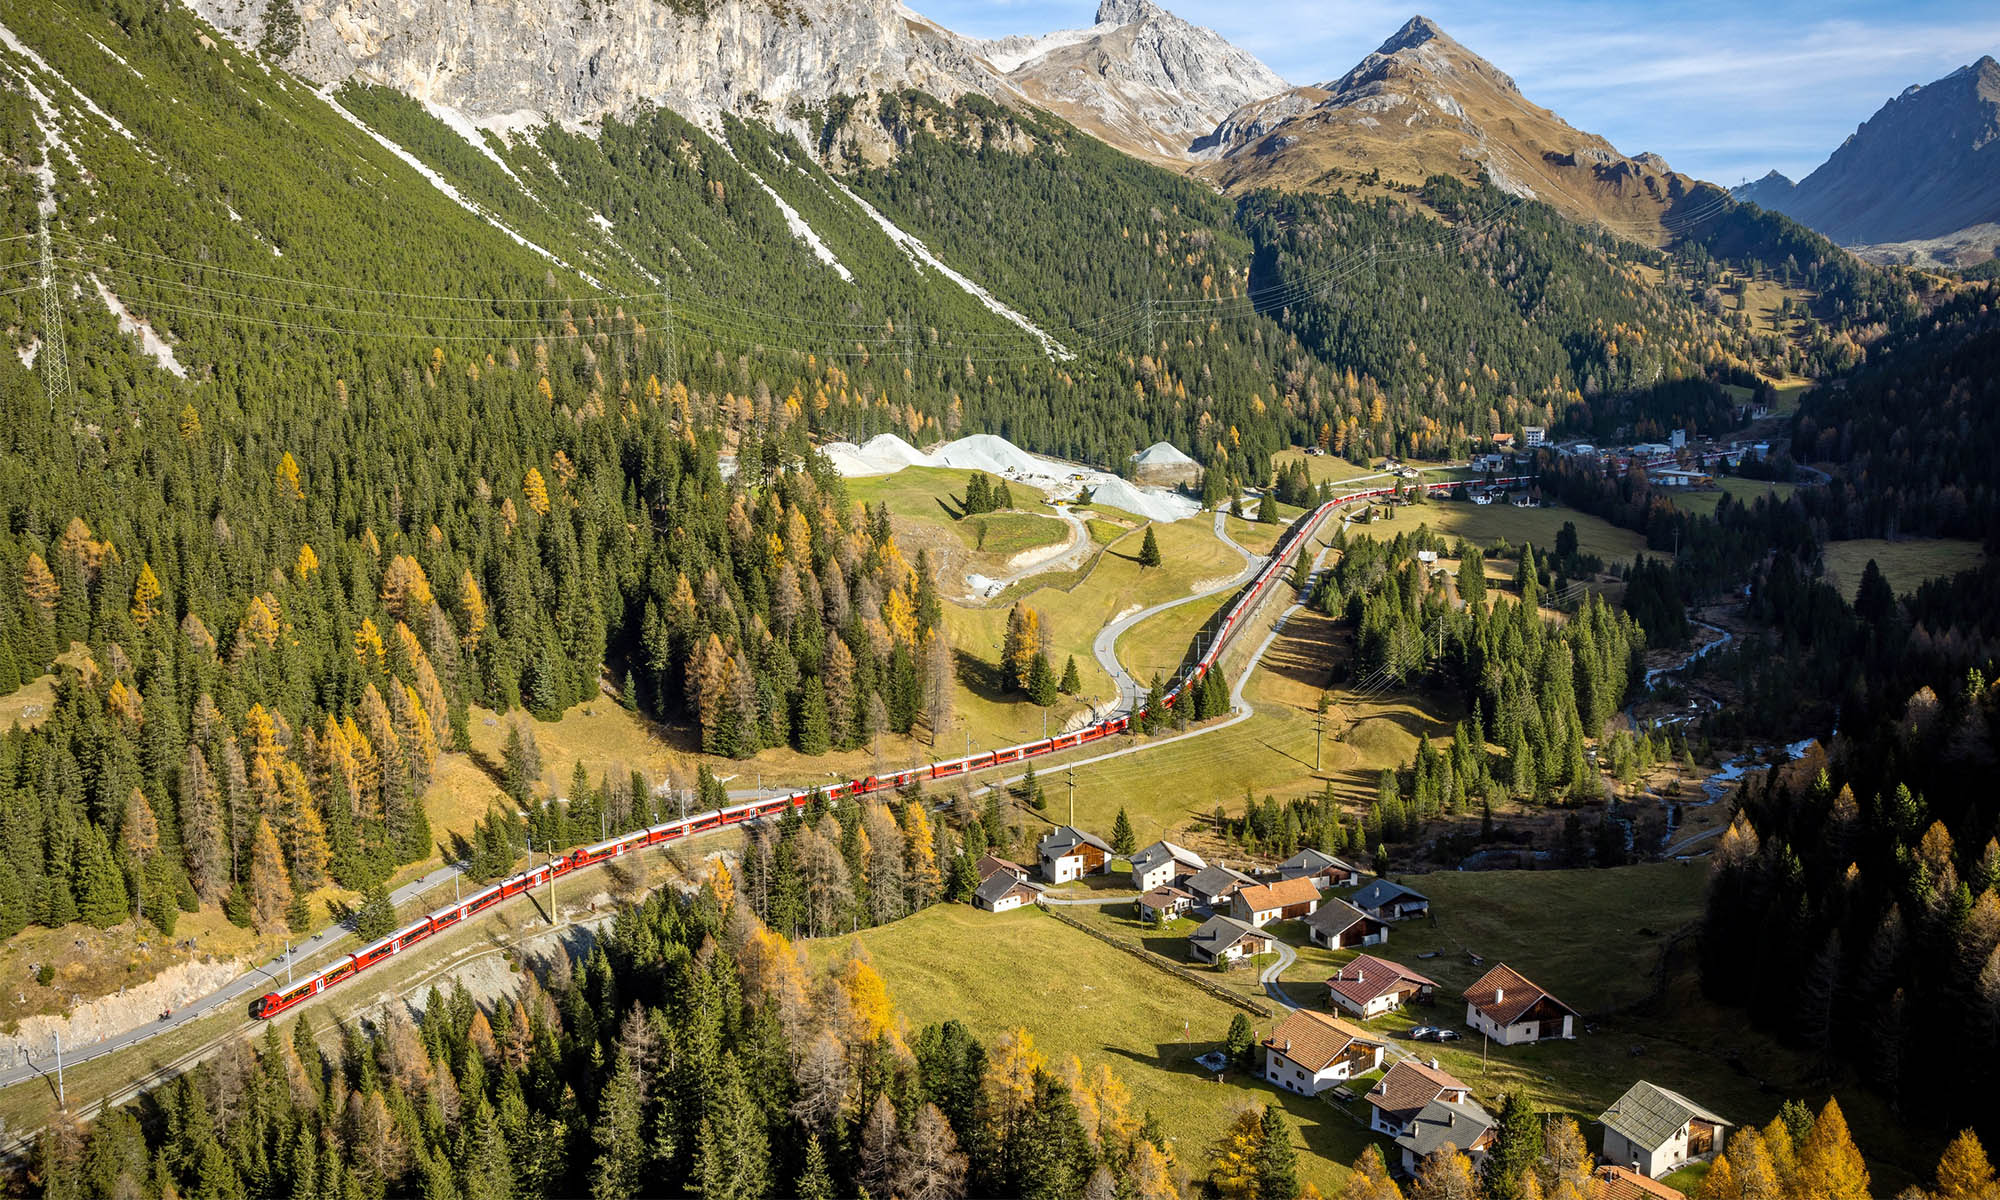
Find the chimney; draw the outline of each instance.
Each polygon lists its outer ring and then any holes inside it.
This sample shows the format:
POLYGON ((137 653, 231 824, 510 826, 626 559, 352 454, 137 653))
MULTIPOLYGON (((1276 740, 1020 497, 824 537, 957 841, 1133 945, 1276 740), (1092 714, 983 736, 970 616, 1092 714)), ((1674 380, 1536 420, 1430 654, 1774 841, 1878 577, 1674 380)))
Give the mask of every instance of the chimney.
POLYGON ((1434 1056, 1429 1059, 1428 1065, 1432 1070, 1436 1070, 1440 1069, 1440 1064, 1438 1059, 1434 1056))
POLYGON ((1504 987, 1495 987, 1494 1003, 1499 1005, 1504 999, 1504 987))
POLYGON ((1447 1128, 1455 1128, 1456 1118, 1456 1111, 1447 1109, 1447 1128))

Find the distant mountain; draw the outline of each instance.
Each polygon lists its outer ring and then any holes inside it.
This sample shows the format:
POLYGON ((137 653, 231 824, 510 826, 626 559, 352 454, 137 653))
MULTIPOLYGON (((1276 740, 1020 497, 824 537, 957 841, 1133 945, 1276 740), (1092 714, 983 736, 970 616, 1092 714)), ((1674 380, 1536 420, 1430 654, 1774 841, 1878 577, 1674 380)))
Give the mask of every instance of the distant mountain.
POLYGON ((1027 98, 1129 153, 1155 159, 1184 160, 1196 140, 1209 134, 1233 109, 1284 90, 1287 83, 1256 58, 1210 30, 1189 23, 1146 0, 1102 0, 1092 27, 1035 37, 1015 36, 979 45, 984 58, 1027 98))
POLYGON ((1415 183, 1437 173, 1473 178, 1483 171, 1508 193, 1540 198, 1576 220, 1603 223, 1626 235, 1656 242, 1711 212, 1728 197, 1720 189, 1674 172, 1656 155, 1625 156, 1602 137, 1575 129, 1553 113, 1530 102, 1507 75, 1445 34, 1433 21, 1418 15, 1340 79, 1258 98, 1229 114, 1196 148, 1210 163, 1203 172, 1229 190, 1271 186, 1305 190, 1342 186, 1377 171, 1386 182, 1415 183))
POLYGON ((1846 245, 1939 240, 1981 224, 2000 222, 2000 64, 1987 56, 1932 83, 1913 86, 1887 103, 1842 144, 1824 164, 1794 186, 1777 172, 1735 190, 1736 197, 1786 214, 1846 245))

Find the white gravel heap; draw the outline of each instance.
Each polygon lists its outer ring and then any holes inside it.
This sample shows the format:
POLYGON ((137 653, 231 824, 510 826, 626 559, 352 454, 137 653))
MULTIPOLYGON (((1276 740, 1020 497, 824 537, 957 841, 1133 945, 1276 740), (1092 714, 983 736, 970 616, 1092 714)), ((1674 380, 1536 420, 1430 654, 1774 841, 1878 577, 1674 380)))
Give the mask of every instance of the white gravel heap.
MULTIPOLYGON (((1052 499, 1071 499, 1082 489, 1092 489, 1094 501, 1153 521, 1174 522, 1197 514, 1200 505, 1194 500, 1163 489, 1137 486, 1117 476, 1030 454, 1004 438, 990 434, 975 434, 943 445, 927 455, 894 434, 880 434, 861 446, 846 442, 830 443, 822 448, 837 471, 848 478, 892 474, 909 466, 945 467, 985 472, 1010 482, 1036 488, 1052 499)), ((1184 454, 1162 442, 1146 451, 1148 455, 1162 448, 1185 461, 1184 454)))

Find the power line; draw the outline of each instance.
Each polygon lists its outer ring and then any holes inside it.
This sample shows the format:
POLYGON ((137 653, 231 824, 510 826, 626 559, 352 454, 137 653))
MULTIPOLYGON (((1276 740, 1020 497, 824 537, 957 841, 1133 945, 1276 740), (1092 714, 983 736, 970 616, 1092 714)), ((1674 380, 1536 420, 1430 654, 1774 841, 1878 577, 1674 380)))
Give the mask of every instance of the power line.
POLYGON ((66 402, 74 413, 73 387, 69 369, 61 303, 57 287, 54 260, 49 227, 53 213, 44 213, 38 232, 41 271, 40 280, 43 326, 43 344, 37 363, 41 366, 52 417, 59 414, 66 402))

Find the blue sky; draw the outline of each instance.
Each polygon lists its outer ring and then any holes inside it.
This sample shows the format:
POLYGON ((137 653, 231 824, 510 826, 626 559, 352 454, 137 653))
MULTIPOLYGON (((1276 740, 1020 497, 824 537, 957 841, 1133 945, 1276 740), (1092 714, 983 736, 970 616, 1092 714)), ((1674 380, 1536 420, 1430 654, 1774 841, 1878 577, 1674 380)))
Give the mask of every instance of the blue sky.
MULTIPOLYGON (((1822 162, 1861 121, 1910 84, 1929 82, 1988 53, 2000 56, 2000 6, 1975 2, 1852 3, 1847 0, 1772 0, 1652 4, 1639 0, 1549 3, 1525 6, 1406 0, 1164 0, 1165 7, 1244 46, 1294 84, 1336 79, 1418 10, 1514 78, 1527 97, 1631 154, 1656 151, 1678 170, 1729 185, 1776 168, 1798 180, 1822 162)), ((958 32, 986 37, 1088 26, 1095 17, 1095 0, 912 0, 912 6, 958 32)))

